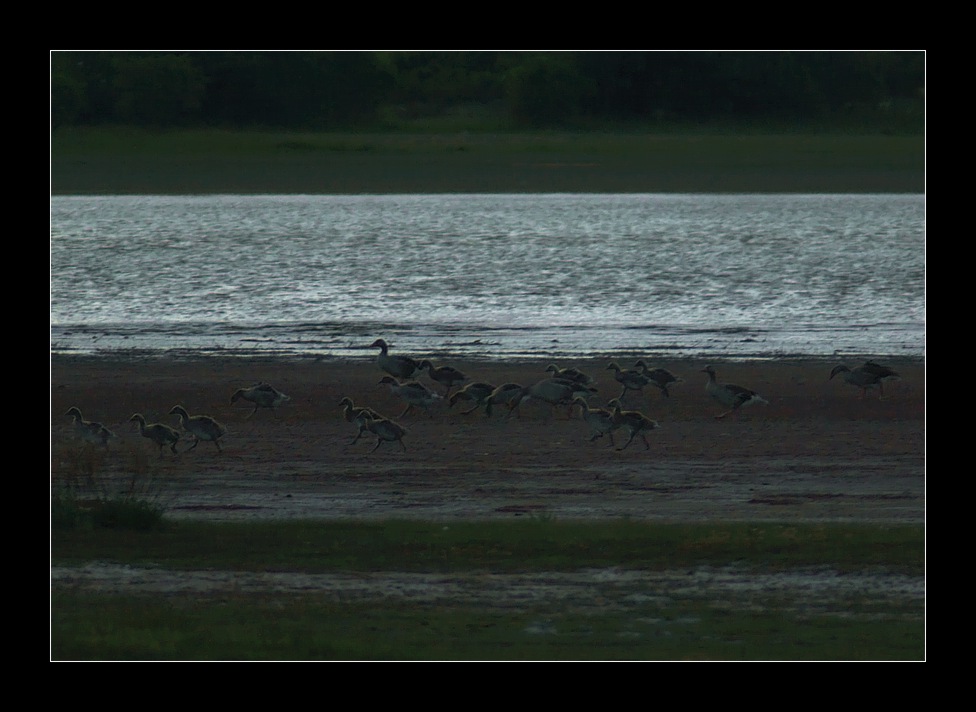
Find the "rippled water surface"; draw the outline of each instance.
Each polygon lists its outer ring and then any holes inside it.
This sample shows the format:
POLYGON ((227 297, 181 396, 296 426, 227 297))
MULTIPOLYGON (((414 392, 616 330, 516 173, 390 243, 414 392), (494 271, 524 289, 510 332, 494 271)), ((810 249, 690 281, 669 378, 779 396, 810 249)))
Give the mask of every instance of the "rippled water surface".
POLYGON ((361 346, 382 335, 402 352, 497 357, 627 354, 734 357, 823 356, 838 353, 909 356, 924 355, 925 267, 925 207, 923 195, 784 195, 529 194, 523 195, 269 196, 70 196, 51 199, 51 352, 92 353, 113 351, 223 353, 368 357, 376 353, 361 346))

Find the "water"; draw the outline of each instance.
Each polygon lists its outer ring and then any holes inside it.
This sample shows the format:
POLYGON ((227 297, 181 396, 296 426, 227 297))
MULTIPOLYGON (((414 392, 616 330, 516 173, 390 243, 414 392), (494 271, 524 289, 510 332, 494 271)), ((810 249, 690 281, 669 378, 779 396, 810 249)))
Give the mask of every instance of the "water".
POLYGON ((51 353, 212 354, 367 358, 376 354, 363 346, 382 336, 400 353, 491 358, 615 356, 748 358, 817 357, 844 354, 923 357, 925 337, 925 204, 923 195, 576 194, 272 196, 65 196, 51 199, 51 353))

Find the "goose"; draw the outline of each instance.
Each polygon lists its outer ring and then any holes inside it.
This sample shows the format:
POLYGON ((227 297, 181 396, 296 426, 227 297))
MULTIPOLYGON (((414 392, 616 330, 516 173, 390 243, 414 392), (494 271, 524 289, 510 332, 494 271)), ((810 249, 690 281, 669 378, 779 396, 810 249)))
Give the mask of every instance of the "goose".
POLYGON ((430 414, 430 406, 442 400, 441 396, 435 393, 418 381, 409 381, 401 383, 391 376, 384 376, 378 385, 388 385, 391 391, 407 403, 407 408, 398 416, 402 418, 415 406, 422 408, 430 414))
POLYGON ((407 429, 390 419, 384 418, 373 418, 366 416, 363 421, 365 428, 378 437, 376 444, 370 451, 370 453, 375 452, 384 441, 391 442, 398 442, 405 453, 406 447, 401 439, 408 433, 407 429))
POLYGON ((235 391, 231 398, 231 404, 235 403, 241 399, 248 401, 254 405, 254 409, 246 418, 253 416, 260 407, 271 408, 274 413, 275 407, 289 401, 290 397, 279 391, 270 385, 263 382, 249 388, 242 388, 235 391))
POLYGON ((367 407, 358 407, 354 406, 353 401, 348 397, 344 397, 339 401, 339 405, 343 407, 343 416, 346 421, 355 425, 360 429, 357 435, 349 444, 354 444, 368 429, 366 426, 366 420, 381 420, 386 418, 374 410, 367 407))
POLYGON ((549 404, 553 408, 558 405, 567 404, 572 405, 573 399, 581 392, 589 392, 589 387, 567 380, 550 378, 542 380, 527 388, 522 389, 522 394, 515 398, 511 411, 515 412, 524 400, 535 399, 549 404))
POLYGON ((443 366, 435 368, 431 361, 423 359, 420 363, 420 370, 426 369, 430 378, 446 387, 445 398, 449 395, 452 388, 468 380, 467 376, 459 370, 450 366, 443 366))
POLYGON ((176 405, 169 412, 170 416, 174 414, 179 416, 182 427, 194 437, 194 443, 186 452, 196 448, 200 441, 213 441, 219 452, 223 452, 219 440, 226 434, 226 428, 212 417, 205 415, 198 415, 190 416, 182 406, 176 405))
POLYGON ((623 427, 629 430, 630 436, 627 442, 617 450, 624 450, 633 440, 636 435, 640 435, 645 444, 645 449, 650 449, 645 433, 660 427, 657 421, 651 419, 639 412, 633 410, 623 411, 620 399, 613 399, 607 404, 611 409, 613 421, 617 427, 623 427))
POLYGON ((491 417, 493 405, 498 404, 503 404, 508 407, 510 416, 518 400, 521 399, 525 391, 524 387, 516 383, 505 383, 495 388, 484 400, 486 416, 491 417))
POLYGON ((100 444, 108 448, 108 439, 117 437, 114 433, 99 422, 89 421, 84 420, 81 412, 79 408, 73 406, 66 411, 65 416, 72 416, 75 430, 80 439, 95 444, 100 444))
POLYGON ((862 368, 870 372, 875 374, 884 379, 892 380, 896 380, 900 379, 900 374, 888 367, 882 365, 870 360, 867 360, 862 368))
POLYGON ((888 380, 896 380, 901 377, 896 371, 869 360, 863 365, 852 370, 844 364, 837 365, 832 370, 828 381, 841 372, 845 382, 861 389, 860 398, 864 398, 869 388, 877 387, 879 391, 879 400, 883 398, 883 381, 888 380))
POLYGON ((146 420, 143 415, 136 413, 131 416, 130 421, 138 422, 141 435, 153 441, 159 448, 160 457, 163 452, 163 447, 168 446, 174 454, 177 454, 176 446, 180 438, 179 432, 173 428, 162 423, 152 423, 147 425, 146 420))
POLYGON ((661 368, 650 369, 643 360, 638 360, 634 365, 634 370, 638 371, 644 376, 649 379, 649 383, 659 389, 665 397, 670 397, 669 386, 675 384, 683 382, 682 378, 676 376, 668 370, 661 368))
POLYGON ((560 368, 554 362, 545 368, 546 372, 553 373, 552 378, 559 378, 576 382, 585 385, 592 385, 594 381, 591 377, 574 367, 566 368, 560 368))
POLYGON ((388 354, 388 344, 381 338, 375 340, 368 348, 380 348, 380 352, 377 357, 377 363, 382 370, 398 379, 407 379, 412 378, 417 371, 421 370, 419 362, 407 356, 395 355, 388 354))
POLYGON ((734 384, 722 384, 717 382, 715 370, 710 365, 700 370, 708 374, 708 380, 706 384, 706 392, 723 405, 730 409, 714 418, 720 419, 744 406, 769 403, 754 391, 734 384))
POLYGON ((615 378, 624 388, 618 398, 621 399, 626 395, 627 391, 631 390, 643 393, 643 388, 651 382, 651 379, 639 371, 634 369, 623 370, 616 362, 612 362, 607 366, 607 370, 613 370, 615 378))
POLYGON ((567 417, 571 417, 573 408, 572 399, 578 396, 586 398, 597 393, 598 389, 594 386, 588 385, 579 380, 568 379, 556 377, 548 380, 550 380, 556 383, 569 386, 572 391, 572 398, 568 401, 569 409, 568 407, 567 417))
POLYGON ((467 410, 461 411, 463 415, 469 414, 480 407, 485 404, 486 400, 495 389, 494 385, 484 382, 473 382, 466 385, 451 395, 448 401, 448 406, 452 407, 460 400, 474 401, 474 406, 467 410))
POLYGON ((591 442, 608 434, 610 441, 610 446, 614 446, 613 431, 621 425, 615 421, 612 413, 608 410, 597 408, 591 408, 586 400, 581 396, 576 396, 573 400, 574 404, 578 404, 581 409, 581 417, 590 427, 593 433, 589 440, 591 442))
POLYGON ((559 384, 569 386, 573 391, 575 395, 580 395, 587 397, 597 394, 598 390, 595 386, 585 384, 581 381, 577 380, 560 377, 554 377, 538 382, 543 383, 550 381, 559 384))

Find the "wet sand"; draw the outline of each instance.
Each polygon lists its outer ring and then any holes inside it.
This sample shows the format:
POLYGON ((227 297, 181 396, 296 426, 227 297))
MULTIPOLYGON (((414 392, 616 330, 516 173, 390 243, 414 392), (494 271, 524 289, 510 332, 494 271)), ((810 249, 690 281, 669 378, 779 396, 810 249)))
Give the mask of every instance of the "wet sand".
MULTIPOLYGON (((753 388, 770 403, 716 419, 724 409, 705 393, 704 361, 655 362, 685 379, 665 398, 654 388, 626 395, 624 405, 660 422, 648 436, 649 448, 638 438, 619 451, 627 437, 618 431, 615 448, 604 438, 593 441, 578 413, 533 402, 524 403, 517 418, 506 418, 503 410, 488 419, 481 410, 467 415, 442 403, 430 415, 414 410, 400 417, 405 405, 378 381, 384 375, 373 360, 357 362, 215 358, 182 361, 55 356, 51 363, 52 473, 53 481, 101 491, 127 487, 133 478, 165 506, 169 516, 220 519, 291 518, 372 519, 397 518, 428 519, 550 517, 565 519, 622 518, 663 521, 716 521, 743 520, 923 523, 925 510, 925 383, 923 362, 887 360, 903 377, 886 385, 883 400, 872 390, 866 399, 839 378, 827 380, 834 361, 714 362, 719 380, 753 388), (216 417, 228 427, 221 453, 208 441, 189 451, 186 436, 177 455, 159 452, 128 419, 134 413, 178 427, 178 418, 167 414, 175 404, 216 417), (395 418, 408 429, 404 451, 395 443, 384 443, 373 453, 374 436, 352 442, 358 430, 342 418, 338 401, 345 396, 395 418), (104 452, 76 442, 66 410, 77 405, 87 419, 101 421, 118 435, 104 452), (229 402, 234 390, 265 380, 292 397, 275 412, 229 402), (94 463, 94 485, 90 485, 85 463, 94 463)), ((478 381, 532 383, 545 377, 548 360, 514 363, 446 361, 478 381)), ((596 406, 621 393, 606 360, 558 363, 581 368, 597 380, 598 394, 590 400, 596 406)), ((424 374, 418 379, 438 389, 424 374)))

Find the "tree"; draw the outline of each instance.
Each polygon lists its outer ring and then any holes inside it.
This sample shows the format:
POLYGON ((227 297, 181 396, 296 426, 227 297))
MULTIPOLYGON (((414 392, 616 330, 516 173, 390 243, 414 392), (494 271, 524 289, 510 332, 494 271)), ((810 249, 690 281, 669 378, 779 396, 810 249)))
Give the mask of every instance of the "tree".
POLYGON ((124 53, 115 57, 114 87, 116 92, 115 115, 118 121, 140 125, 165 126, 182 125, 199 121, 201 107, 206 86, 203 75, 187 54, 177 54, 148 52, 144 53, 124 53))
POLYGON ((73 58, 67 53, 53 53, 51 59, 51 127, 55 128, 60 126, 76 124, 84 112, 87 99, 85 83, 80 73, 72 65, 73 58))
POLYGON ((586 76, 580 74, 574 53, 564 52, 541 52, 525 54, 509 73, 507 79, 509 111, 515 122, 534 127, 559 126, 578 118, 586 100, 593 95, 593 86, 586 76))
POLYGON ((723 122, 729 125, 761 125, 767 121, 812 126, 851 125, 853 119, 866 128, 920 131, 924 125, 925 54, 921 52, 748 51, 524 52, 487 51, 433 52, 313 51, 51 52, 51 117, 53 126, 124 123, 147 126, 212 125, 251 128, 322 130, 375 127, 380 116, 429 119, 460 110, 493 122, 539 128, 673 122, 723 122))

